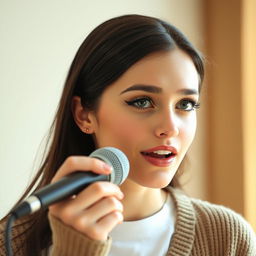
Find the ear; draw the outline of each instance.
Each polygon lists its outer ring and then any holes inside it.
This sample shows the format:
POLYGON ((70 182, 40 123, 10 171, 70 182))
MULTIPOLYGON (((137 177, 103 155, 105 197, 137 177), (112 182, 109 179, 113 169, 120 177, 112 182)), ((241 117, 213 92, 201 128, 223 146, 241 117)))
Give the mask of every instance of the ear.
POLYGON ((81 103, 81 98, 77 96, 74 96, 72 100, 72 109, 73 117, 76 123, 82 132, 89 134, 95 133, 94 132, 94 130, 96 119, 92 111, 86 110, 83 107, 81 103))

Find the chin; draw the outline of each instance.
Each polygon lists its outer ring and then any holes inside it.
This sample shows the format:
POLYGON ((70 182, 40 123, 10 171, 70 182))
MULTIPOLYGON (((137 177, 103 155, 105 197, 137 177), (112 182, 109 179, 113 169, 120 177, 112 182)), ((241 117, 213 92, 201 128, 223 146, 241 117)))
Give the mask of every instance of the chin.
POLYGON ((151 188, 156 188, 161 189, 166 187, 171 183, 169 182, 165 183, 167 182, 163 183, 153 184, 151 186, 147 186, 151 188))
POLYGON ((172 179, 170 179, 170 177, 168 178, 161 178, 155 179, 157 178, 151 178, 150 180, 141 182, 140 185, 144 186, 145 187, 153 188, 157 188, 159 189, 167 187, 170 183, 172 179))

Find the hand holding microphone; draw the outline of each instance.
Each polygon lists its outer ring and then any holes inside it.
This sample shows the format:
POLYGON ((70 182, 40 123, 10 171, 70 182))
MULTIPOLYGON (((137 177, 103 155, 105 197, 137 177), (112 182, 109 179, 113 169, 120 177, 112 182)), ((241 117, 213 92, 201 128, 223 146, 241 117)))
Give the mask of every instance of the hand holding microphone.
POLYGON ((23 211, 35 211, 42 207, 44 208, 49 206, 49 210, 50 214, 61 220, 64 223, 85 234, 92 239, 99 240, 103 240, 107 239, 108 233, 123 219, 122 212, 123 208, 121 202, 123 195, 120 189, 117 185, 122 183, 128 175, 129 169, 129 163, 125 155, 119 149, 108 147, 106 148, 101 148, 93 152, 89 157, 77 156, 69 157, 61 166, 52 180, 51 184, 36 192, 24 202, 22 211, 16 209, 17 216, 25 215, 23 211))

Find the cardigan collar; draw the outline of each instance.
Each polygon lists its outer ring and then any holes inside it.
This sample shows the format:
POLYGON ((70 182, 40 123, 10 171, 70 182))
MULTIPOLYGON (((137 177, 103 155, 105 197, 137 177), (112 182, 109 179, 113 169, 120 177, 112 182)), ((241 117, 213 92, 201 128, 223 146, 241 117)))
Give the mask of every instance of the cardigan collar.
POLYGON ((167 256, 186 256, 190 255, 192 250, 194 241, 195 233, 195 227, 196 221, 195 212, 192 204, 190 199, 181 190, 175 189, 171 187, 167 187, 166 190, 170 192, 176 208, 176 219, 175 230, 171 240, 167 256))

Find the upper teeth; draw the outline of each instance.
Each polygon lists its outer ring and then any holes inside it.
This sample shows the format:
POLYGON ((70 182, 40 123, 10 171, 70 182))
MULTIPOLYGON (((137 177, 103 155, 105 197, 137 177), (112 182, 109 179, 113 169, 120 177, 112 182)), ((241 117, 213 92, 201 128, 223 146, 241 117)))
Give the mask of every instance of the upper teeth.
POLYGON ((171 154, 171 152, 166 150, 159 150, 152 152, 160 155, 164 155, 171 154))

